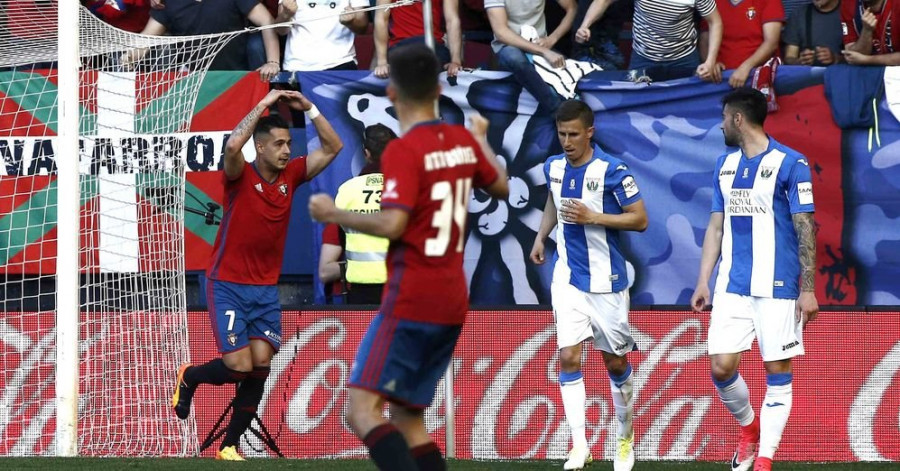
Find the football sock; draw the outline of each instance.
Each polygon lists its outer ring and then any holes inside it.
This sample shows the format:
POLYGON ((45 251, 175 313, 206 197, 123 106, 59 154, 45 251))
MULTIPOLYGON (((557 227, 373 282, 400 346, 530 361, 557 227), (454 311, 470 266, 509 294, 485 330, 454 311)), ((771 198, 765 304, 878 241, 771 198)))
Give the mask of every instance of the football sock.
POLYGON ((586 393, 583 378, 581 371, 571 372, 564 372, 560 371, 559 376, 560 390, 566 418, 571 430, 573 446, 585 445, 587 444, 585 432, 585 411, 586 393))
POLYGON ((393 425, 387 423, 374 428, 362 439, 369 451, 369 455, 379 469, 385 471, 417 471, 418 467, 403 436, 393 425))
POLYGON ((617 420, 617 438, 629 438, 633 437, 633 395, 632 366, 628 364, 625 372, 620 375, 609 372, 611 392, 617 420))
POLYGON ((442 456, 439 448, 433 441, 413 448, 410 451, 415 460, 419 471, 445 471, 447 468, 446 463, 442 456))
POLYGON ((742 427, 747 426, 753 423, 755 416, 749 397, 750 393, 746 383, 739 373, 736 371, 732 377, 724 381, 719 381, 713 378, 714 383, 719 397, 722 402, 742 427))
POLYGON ((222 442, 220 449, 230 446, 237 446, 241 437, 247 429, 256 413, 259 404, 264 393, 265 382, 270 372, 270 367, 254 367, 253 371, 240 384, 233 402, 233 411, 226 429, 225 437, 222 442))
POLYGON ((184 374, 184 381, 190 387, 194 387, 199 384, 205 384, 222 385, 228 383, 237 383, 243 381, 249 373, 233 370, 227 367, 221 358, 218 358, 201 365, 191 366, 187 368, 184 374))
POLYGON ((767 374, 767 389, 760 414, 760 440, 759 457, 773 458, 779 444, 792 407, 792 373, 767 374))

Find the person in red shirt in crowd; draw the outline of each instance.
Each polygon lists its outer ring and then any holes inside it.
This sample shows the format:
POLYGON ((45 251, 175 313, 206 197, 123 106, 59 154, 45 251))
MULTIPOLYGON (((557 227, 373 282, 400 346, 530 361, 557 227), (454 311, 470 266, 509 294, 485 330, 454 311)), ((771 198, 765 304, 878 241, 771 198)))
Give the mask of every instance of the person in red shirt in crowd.
MULTIPOLYGON (((722 70, 733 70, 728 84, 733 88, 743 87, 748 79, 753 68, 760 66, 778 54, 782 27, 785 20, 785 15, 781 0, 745 0, 735 3, 730 0, 715 0, 724 26, 723 35, 717 59, 722 70)), ((701 56, 706 57, 708 32, 704 21, 700 41, 701 56)))
POLYGON ((497 198, 507 198, 509 190, 506 175, 487 142, 487 119, 472 117, 472 132, 461 126, 444 123, 436 116, 435 103, 440 94, 438 57, 423 44, 414 44, 395 48, 389 56, 390 76, 387 94, 395 108, 403 136, 390 142, 383 155, 382 166, 385 181, 380 213, 364 214, 338 210, 329 195, 313 195, 308 206, 313 219, 392 240, 388 255, 388 282, 379 313, 375 316, 359 346, 348 383, 349 393, 348 422, 357 436, 363 440, 373 460, 380 470, 407 471, 447 469, 440 450, 425 430, 424 411, 431 404, 437 384, 452 357, 468 308, 468 289, 462 261, 469 200, 473 186, 497 198), (383 416, 383 403, 390 402, 390 421, 383 416))
POLYGON ((149 0, 82 0, 81 4, 86 7, 96 16, 105 22, 121 30, 136 33, 141 33, 149 18, 150 7, 149 0))
POLYGON ((900 65, 900 0, 845 0, 842 10, 842 18, 843 40, 845 48, 842 52, 847 63, 857 65, 878 65, 891 66, 900 65))
POLYGON ((233 402, 233 412, 216 459, 244 461, 237 450, 238 441, 248 427, 262 397, 272 358, 281 345, 281 311, 277 284, 280 273, 294 192, 298 186, 314 177, 330 164, 343 146, 340 138, 314 105, 299 92, 273 90, 236 126, 225 145, 223 181, 225 198, 223 216, 207 272, 207 298, 212 328, 221 357, 200 365, 183 364, 179 367, 171 404, 178 418, 184 420, 189 416, 193 395, 200 384, 239 384, 233 402), (279 101, 286 101, 292 109, 305 112, 312 122, 321 141, 321 148, 314 150, 306 157, 290 159, 291 136, 287 124, 277 116, 260 116, 279 101), (257 158, 252 164, 246 161, 241 151, 252 135, 257 158))
MULTIPOLYGON (((384 8, 376 12, 374 22, 375 67, 374 74, 381 79, 389 76, 388 50, 403 44, 418 42, 424 42, 423 2, 388 9, 384 8)), ((462 33, 460 24, 458 0, 432 0, 432 31, 437 55, 451 77, 455 77, 462 66, 462 33), (446 27, 447 43, 444 42, 444 30, 441 25, 446 27)), ((383 7, 399 0, 377 0, 377 5, 383 7)))

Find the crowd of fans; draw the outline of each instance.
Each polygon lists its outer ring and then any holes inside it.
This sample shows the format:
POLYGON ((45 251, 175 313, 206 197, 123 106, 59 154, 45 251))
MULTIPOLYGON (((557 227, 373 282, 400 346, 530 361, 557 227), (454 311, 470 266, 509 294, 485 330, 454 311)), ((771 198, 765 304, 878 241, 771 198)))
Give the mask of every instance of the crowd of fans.
MULTIPOLYGON (((435 48, 449 75, 454 76, 465 67, 486 66, 510 71, 545 109, 554 110, 562 100, 535 70, 532 56, 540 56, 554 68, 567 68, 567 59, 591 62, 607 70, 632 70, 628 76, 658 81, 695 75, 706 81, 721 82, 725 70, 731 71, 729 83, 735 87, 743 85, 756 69, 778 59, 788 64, 824 66, 840 63, 863 65, 900 65, 900 4, 900 0, 774 0, 518 0, 433 0, 431 14, 435 48)), ((399 2, 391 0, 81 0, 97 16, 120 29, 154 35, 195 35, 239 30, 249 26, 293 22, 291 26, 238 36, 218 55, 211 68, 221 70, 259 70, 265 79, 281 71, 372 69, 379 78, 388 76, 387 52, 398 45, 424 40, 423 2, 366 12, 359 9, 399 2), (357 49, 371 50, 371 60, 360 60, 357 49)))

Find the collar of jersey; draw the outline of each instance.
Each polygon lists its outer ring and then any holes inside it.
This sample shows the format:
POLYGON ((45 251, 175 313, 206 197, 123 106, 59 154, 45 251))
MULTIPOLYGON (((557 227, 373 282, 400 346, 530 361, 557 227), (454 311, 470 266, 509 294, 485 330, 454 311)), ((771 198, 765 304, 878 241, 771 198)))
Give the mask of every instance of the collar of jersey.
POLYGON ((272 185, 276 182, 278 181, 278 177, 280 176, 280 170, 279 172, 276 176, 274 180, 270 182, 265 179, 261 174, 258 169, 256 163, 256 161, 255 161, 251 163, 251 166, 260 179, 261 180, 268 185, 272 185))
POLYGON ((747 157, 741 150, 741 157, 745 160, 750 161, 758 157, 764 156, 771 152, 777 143, 771 136, 767 134, 769 141, 767 148, 762 152, 752 157, 747 157))
POLYGON ((591 163, 595 160, 601 159, 602 151, 597 143, 592 143, 593 151, 592 157, 588 161, 581 165, 576 167, 571 164, 566 158, 564 153, 560 154, 565 162, 567 168, 574 169, 583 169, 587 167, 591 163))
POLYGON ((411 131, 421 126, 430 126, 439 124, 443 123, 441 119, 433 119, 435 120, 431 120, 419 122, 413 125, 409 130, 410 131, 411 131))

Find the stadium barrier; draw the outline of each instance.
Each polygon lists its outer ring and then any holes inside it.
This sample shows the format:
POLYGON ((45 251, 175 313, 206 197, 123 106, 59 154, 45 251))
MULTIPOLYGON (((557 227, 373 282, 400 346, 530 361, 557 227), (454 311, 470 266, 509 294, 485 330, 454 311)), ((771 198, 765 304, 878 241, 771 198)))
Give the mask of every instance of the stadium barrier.
MULTIPOLYGON (((806 330, 806 356, 796 362, 793 411, 777 456, 779 460, 816 461, 900 460, 900 312, 826 312, 806 330)), ((563 458, 569 447, 569 434, 558 392, 556 346, 551 312, 545 309, 471 311, 454 358, 455 450, 458 458, 490 459, 563 458)), ((738 437, 738 428, 718 400, 709 377, 705 346, 708 315, 681 311, 633 311, 631 317, 640 351, 628 355, 634 367, 636 447, 639 460, 728 460, 738 437)), ((375 312, 364 310, 284 311, 283 349, 276 356, 259 413, 286 457, 364 457, 365 449, 351 433, 343 417, 347 396, 345 387, 357 345, 375 312)), ((43 397, 13 421, 2 419, 0 456, 24 448, 38 455, 52 449, 51 434, 34 434, 42 428, 53 429, 53 388, 21 390, 22 381, 40 369, 54 368, 52 354, 37 351, 46 347, 39 337, 23 339, 12 334, 15 330, 48 334, 52 327, 52 314, 20 317, 48 328, 8 325, 1 339, 5 362, 19 362, 16 374, 1 379, 5 404, 15 403, 18 394, 43 397)), ((596 456, 612 457, 615 420, 609 397, 608 381, 599 354, 588 348, 584 371, 588 397, 588 437, 596 456)), ((230 386, 202 388, 195 397, 197 428, 201 440, 218 418, 232 392, 230 386)), ((203 362, 217 355, 206 312, 189 313, 192 361, 203 362)), ((740 369, 751 389, 751 399, 757 408, 765 392, 764 372, 755 346, 740 369)), ((427 426, 442 447, 445 443, 444 388, 438 385, 434 406, 426 411, 427 426)), ((271 455, 256 439, 241 442, 247 456, 271 455)), ((83 352, 83 362, 92 362, 91 349, 104 348, 104 338, 95 336, 83 352)), ((122 403, 117 413, 140 414, 122 403)), ((10 409, 0 409, 8 418, 10 409)))

